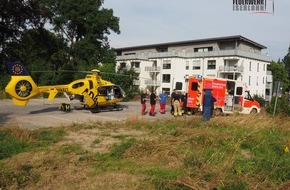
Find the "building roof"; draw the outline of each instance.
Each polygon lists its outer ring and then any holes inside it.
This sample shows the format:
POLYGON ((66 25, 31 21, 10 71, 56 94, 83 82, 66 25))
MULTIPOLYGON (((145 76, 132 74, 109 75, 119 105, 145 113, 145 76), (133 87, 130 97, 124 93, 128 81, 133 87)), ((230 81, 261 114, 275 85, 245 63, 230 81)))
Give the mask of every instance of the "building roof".
POLYGON ((126 51, 142 49, 147 49, 157 47, 167 46, 185 45, 201 43, 210 42, 214 42, 233 41, 244 41, 249 43, 261 49, 266 49, 266 47, 258 43, 251 40, 240 35, 236 35, 234 36, 230 36, 220 37, 201 39, 194 40, 180 41, 175 42, 161 43, 154 44, 135 46, 119 48, 115 48, 115 51, 126 51))

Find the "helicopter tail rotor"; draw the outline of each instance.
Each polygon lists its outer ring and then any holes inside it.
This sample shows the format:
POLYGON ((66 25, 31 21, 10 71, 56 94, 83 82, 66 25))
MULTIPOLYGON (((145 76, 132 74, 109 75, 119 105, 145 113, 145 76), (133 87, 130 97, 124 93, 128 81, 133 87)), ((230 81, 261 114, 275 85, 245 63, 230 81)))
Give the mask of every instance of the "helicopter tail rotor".
POLYGON ((7 67, 9 72, 11 76, 11 80, 5 88, 5 90, 8 94, 12 96, 15 105, 24 106, 28 103, 29 99, 38 94, 39 94, 39 90, 37 86, 25 68, 21 63, 15 62, 6 62, 7 67))

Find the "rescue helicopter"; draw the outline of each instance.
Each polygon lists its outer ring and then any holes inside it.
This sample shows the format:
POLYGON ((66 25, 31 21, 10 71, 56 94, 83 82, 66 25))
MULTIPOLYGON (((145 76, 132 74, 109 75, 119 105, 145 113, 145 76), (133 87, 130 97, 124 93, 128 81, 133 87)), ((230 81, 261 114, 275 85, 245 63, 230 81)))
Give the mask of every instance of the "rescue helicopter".
MULTIPOLYGON (((55 98, 58 93, 62 93, 66 96, 69 101, 76 99, 80 101, 83 106, 83 108, 90 109, 92 113, 98 113, 102 108, 109 107, 110 110, 117 110, 119 111, 123 109, 118 103, 122 101, 125 96, 125 92, 121 88, 121 87, 109 81, 103 80, 101 77, 100 71, 96 69, 92 69, 91 73, 87 74, 85 78, 76 80, 68 84, 60 85, 38 86, 37 85, 29 74, 24 65, 18 62, 13 62, 9 61, 5 63, 12 78, 5 88, 5 92, 9 94, 13 98, 14 105, 21 106, 26 106, 30 99, 40 94, 44 93, 48 94, 48 100, 51 101, 55 98)), ((59 108, 64 111, 69 111, 70 109, 67 104, 62 104, 59 108)))

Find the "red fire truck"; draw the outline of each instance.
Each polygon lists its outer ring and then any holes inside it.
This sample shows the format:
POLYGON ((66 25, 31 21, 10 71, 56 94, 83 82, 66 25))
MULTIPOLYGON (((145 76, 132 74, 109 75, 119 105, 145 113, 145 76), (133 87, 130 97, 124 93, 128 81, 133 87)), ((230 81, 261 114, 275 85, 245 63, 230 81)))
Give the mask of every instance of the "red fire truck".
POLYGON ((228 114, 237 112, 245 114, 254 113, 260 113, 260 106, 258 102, 253 99, 249 92, 246 88, 242 81, 238 81, 226 79, 216 78, 191 77, 190 77, 188 78, 187 97, 187 103, 186 107, 189 114, 193 114, 199 111, 202 111, 203 103, 204 90, 208 89, 212 90, 212 95, 214 100, 214 112, 216 116, 222 113, 228 114))

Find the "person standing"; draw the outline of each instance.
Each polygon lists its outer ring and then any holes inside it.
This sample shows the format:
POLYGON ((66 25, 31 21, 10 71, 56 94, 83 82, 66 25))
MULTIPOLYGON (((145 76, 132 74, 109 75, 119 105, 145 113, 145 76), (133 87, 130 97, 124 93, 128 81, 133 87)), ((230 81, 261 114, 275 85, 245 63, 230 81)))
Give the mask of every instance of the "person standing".
POLYGON ((174 112, 173 98, 173 95, 174 97, 176 93, 176 89, 175 88, 171 94, 171 114, 175 113, 174 112))
POLYGON ((180 102, 182 115, 183 114, 186 112, 187 95, 187 93, 186 95, 184 91, 182 91, 180 96, 181 98, 181 102, 180 102))
POLYGON ((145 90, 143 90, 141 94, 141 115, 146 115, 146 99, 147 91, 145 90))
POLYGON ((151 116, 155 116, 155 111, 156 99, 157 97, 156 96, 156 92, 154 89, 153 91, 150 95, 150 103, 151 107, 149 115, 151 116))
POLYGON ((174 107, 174 114, 175 118, 177 116, 181 116, 182 114, 180 105, 181 99, 180 94, 176 93, 174 94, 173 95, 172 100, 172 104, 174 107))
POLYGON ((165 114, 166 104, 168 96, 168 94, 163 90, 161 94, 159 95, 160 103, 160 112, 161 114, 165 114))

